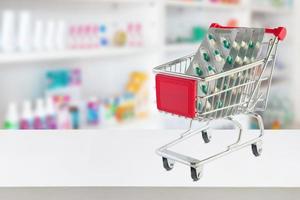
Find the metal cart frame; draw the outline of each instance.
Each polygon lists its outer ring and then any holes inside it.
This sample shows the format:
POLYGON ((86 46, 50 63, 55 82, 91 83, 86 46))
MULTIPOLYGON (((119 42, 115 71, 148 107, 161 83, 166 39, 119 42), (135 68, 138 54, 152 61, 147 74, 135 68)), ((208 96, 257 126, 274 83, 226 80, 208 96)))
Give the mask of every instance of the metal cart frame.
MULTIPOLYGON (((224 156, 230 153, 251 145, 252 152, 256 156, 260 156, 262 152, 262 140, 264 133, 264 127, 262 117, 256 112, 263 111, 266 109, 276 59, 277 49, 279 41, 284 39, 286 35, 286 29, 282 27, 272 29, 266 29, 265 33, 269 33, 273 35, 268 41, 264 43, 266 51, 262 55, 263 57, 256 62, 203 78, 186 75, 185 72, 192 60, 194 55, 186 56, 156 67, 153 70, 156 75, 156 83, 157 99, 162 91, 158 91, 159 77, 163 80, 173 78, 176 82, 193 81, 195 85, 206 83, 209 88, 214 88, 217 83, 219 83, 221 90, 217 91, 209 91, 207 95, 201 96, 197 93, 194 100, 195 102, 200 101, 205 104, 204 110, 200 111, 196 110, 194 114, 190 113, 186 114, 162 108, 158 105, 158 109, 161 111, 188 118, 190 119, 189 129, 185 132, 181 134, 179 138, 161 147, 155 152, 162 157, 164 168, 169 171, 173 168, 175 162, 181 163, 190 167, 191 171, 191 176, 194 181, 199 180, 203 173, 203 165, 216 159, 224 156), (225 119, 232 123, 239 131, 238 137, 234 143, 229 145, 225 150, 209 157, 202 159, 193 158, 170 150, 170 148, 183 141, 197 134, 201 133, 205 143, 209 143, 211 138, 210 134, 208 130, 210 121, 216 119, 225 119), (233 117, 239 114, 243 114, 251 117, 257 120, 258 126, 260 130, 258 136, 253 139, 246 141, 242 141, 244 130, 240 122, 233 117), (194 121, 206 122, 203 127, 193 130, 192 125, 194 121), (214 107, 215 103, 221 99, 229 99, 227 103, 219 107, 214 107), (212 102, 212 107, 208 110, 206 110, 208 102, 212 102), (263 91, 263 82, 268 87, 263 91)), ((224 27, 217 24, 212 24, 211 27, 222 28, 235 28, 233 27, 224 27)))

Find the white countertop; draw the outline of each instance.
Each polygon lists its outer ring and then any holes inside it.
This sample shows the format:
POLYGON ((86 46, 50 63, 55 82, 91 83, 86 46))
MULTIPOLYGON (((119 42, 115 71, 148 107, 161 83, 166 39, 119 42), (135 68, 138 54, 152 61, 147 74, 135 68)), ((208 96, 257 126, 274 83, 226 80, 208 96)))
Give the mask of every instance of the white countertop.
MULTIPOLYGON (((175 186, 194 187, 300 187, 300 131, 267 131, 264 140, 262 157, 256 158, 252 155, 250 147, 246 148, 214 161, 204 166, 204 174, 201 180, 197 182, 193 182, 190 177, 190 169, 186 166, 177 163, 172 171, 167 172, 163 169, 161 158, 155 154, 155 150, 169 141, 177 137, 181 131, 151 130, 122 131, 118 130, 83 130, 79 131, 39 131, 17 132, 0 131, 0 186, 34 186, 104 186, 108 187, 127 186, 144 186, 171 187, 175 186)), ((230 142, 234 137, 231 131, 214 131, 212 143, 204 144, 200 135, 179 146, 177 150, 194 155, 197 151, 201 157, 225 148, 225 144, 230 142)), ((248 134, 253 136, 253 131, 248 134)))

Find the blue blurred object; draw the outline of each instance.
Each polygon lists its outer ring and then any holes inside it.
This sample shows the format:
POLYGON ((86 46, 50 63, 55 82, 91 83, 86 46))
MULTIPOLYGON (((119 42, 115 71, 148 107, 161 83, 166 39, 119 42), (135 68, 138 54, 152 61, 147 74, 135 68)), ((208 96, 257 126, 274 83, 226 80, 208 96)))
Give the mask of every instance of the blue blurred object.
POLYGON ((79 129, 80 127, 80 115, 78 107, 74 106, 71 106, 69 109, 70 111, 72 126, 73 129, 79 129))

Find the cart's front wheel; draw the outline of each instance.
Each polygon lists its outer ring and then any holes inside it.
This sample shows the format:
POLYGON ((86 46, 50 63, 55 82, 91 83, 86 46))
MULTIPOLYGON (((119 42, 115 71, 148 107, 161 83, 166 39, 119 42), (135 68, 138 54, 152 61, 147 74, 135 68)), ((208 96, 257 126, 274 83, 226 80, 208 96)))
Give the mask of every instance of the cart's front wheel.
POLYGON ((256 142, 258 143, 255 143, 251 145, 252 149, 252 153, 257 157, 261 155, 262 153, 262 146, 261 142, 256 142))
POLYGON ((174 161, 168 159, 164 157, 162 157, 163 163, 163 167, 168 171, 172 170, 174 166, 174 161))
POLYGON ((203 172, 202 167, 198 167, 198 168, 191 167, 191 177, 193 180, 194 181, 198 181, 202 176, 203 172))
POLYGON ((204 130, 203 132, 202 130, 202 137, 205 143, 209 143, 211 140, 211 135, 206 131, 208 130, 204 130))

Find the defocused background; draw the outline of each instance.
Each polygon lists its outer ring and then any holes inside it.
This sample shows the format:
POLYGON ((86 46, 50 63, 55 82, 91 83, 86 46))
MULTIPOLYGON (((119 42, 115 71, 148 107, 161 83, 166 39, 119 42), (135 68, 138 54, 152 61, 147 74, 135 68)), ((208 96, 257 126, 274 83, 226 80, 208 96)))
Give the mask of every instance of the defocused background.
MULTIPOLYGON (((186 128, 188 123, 185 119, 158 113, 155 104, 155 91, 152 70, 157 65, 195 52, 211 23, 216 22, 224 25, 258 27, 268 27, 287 26, 289 38, 280 45, 268 109, 264 114, 265 128, 300 128, 299 86, 300 86, 298 63, 300 44, 297 38, 300 3, 292 0, 98 0, 22 0, 1 0, 0 5, 0 71, 0 89, 1 93, 0 104, 0 121, 5 129, 54 129, 117 128, 123 129, 132 128, 186 128)), ((247 126, 254 128, 257 126, 247 119, 242 119, 247 126)), ((220 121, 217 125, 225 129, 228 125, 220 121)))

